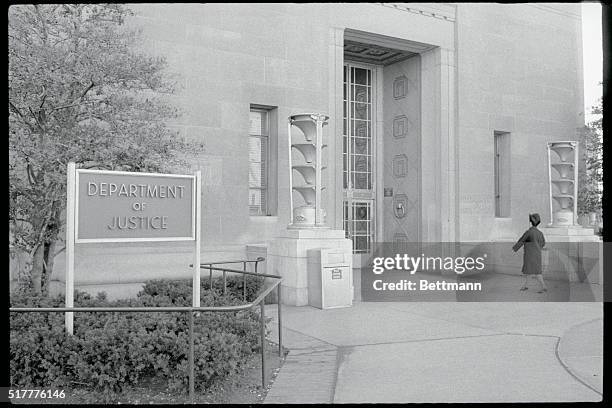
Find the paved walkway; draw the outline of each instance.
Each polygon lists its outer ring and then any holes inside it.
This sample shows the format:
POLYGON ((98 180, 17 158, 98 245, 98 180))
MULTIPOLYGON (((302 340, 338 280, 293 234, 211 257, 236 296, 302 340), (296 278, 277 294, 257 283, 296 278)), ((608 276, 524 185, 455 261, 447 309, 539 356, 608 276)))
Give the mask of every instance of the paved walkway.
MULTIPOLYGON (((539 302, 456 303, 452 302, 358 302, 351 308, 321 310, 310 307, 283 306, 284 345, 291 350, 267 396, 265 403, 432 402, 601 401, 603 336, 601 303, 539 302)), ((266 314, 276 319, 276 305, 268 305, 266 314)), ((271 325, 273 339, 277 338, 276 325, 271 325)))

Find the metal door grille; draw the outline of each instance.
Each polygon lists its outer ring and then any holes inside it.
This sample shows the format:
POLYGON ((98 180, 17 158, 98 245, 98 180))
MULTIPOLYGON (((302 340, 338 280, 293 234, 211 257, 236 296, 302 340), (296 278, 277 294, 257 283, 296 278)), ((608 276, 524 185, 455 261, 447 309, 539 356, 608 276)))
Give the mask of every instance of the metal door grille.
POLYGON ((374 236, 373 209, 373 200, 368 200, 350 201, 346 200, 344 203, 344 227, 347 237, 352 239, 353 243, 353 252, 356 254, 370 253, 374 236))

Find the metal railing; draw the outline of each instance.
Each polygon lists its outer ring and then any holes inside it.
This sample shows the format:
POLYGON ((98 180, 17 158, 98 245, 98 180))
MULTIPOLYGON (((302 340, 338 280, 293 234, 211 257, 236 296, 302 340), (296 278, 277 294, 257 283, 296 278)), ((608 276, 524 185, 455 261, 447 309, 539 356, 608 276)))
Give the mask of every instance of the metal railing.
POLYGON ((76 307, 69 308, 63 307, 47 307, 43 308, 21 307, 10 307, 9 312, 78 312, 180 312, 189 313, 189 396, 191 403, 195 403, 194 336, 194 312, 238 312, 251 309, 256 306, 260 305, 260 328, 261 358, 262 388, 266 388, 265 335, 265 310, 264 298, 275 289, 277 290, 278 312, 278 346, 279 358, 283 359, 282 330, 281 283, 283 278, 277 275, 212 267, 215 264, 220 264, 244 262, 260 262, 265 258, 259 258, 254 261, 236 261, 201 264, 201 268, 206 267, 212 270, 224 271, 224 294, 225 292, 225 272, 238 273, 248 275, 254 275, 263 278, 267 277, 276 279, 273 284, 261 292, 252 302, 242 305, 229 306, 187 307, 76 307))
MULTIPOLYGON (((266 259, 262 257, 259 257, 254 260, 238 260, 218 262, 204 263, 200 263, 200 269, 209 269, 209 287, 212 291, 212 280, 213 270, 223 270, 223 294, 226 294, 227 286, 227 279, 226 272, 242 273, 238 270, 229 269, 225 268, 218 268, 212 266, 214 265, 218 265, 237 264, 241 263, 243 266, 242 272, 243 274, 243 301, 246 301, 246 290, 247 284, 246 275, 251 274, 247 272, 247 264, 252 263, 254 264, 254 271, 257 276, 264 276, 257 273, 258 267, 258 263, 266 259)), ((188 266, 192 267, 193 263, 188 266)))

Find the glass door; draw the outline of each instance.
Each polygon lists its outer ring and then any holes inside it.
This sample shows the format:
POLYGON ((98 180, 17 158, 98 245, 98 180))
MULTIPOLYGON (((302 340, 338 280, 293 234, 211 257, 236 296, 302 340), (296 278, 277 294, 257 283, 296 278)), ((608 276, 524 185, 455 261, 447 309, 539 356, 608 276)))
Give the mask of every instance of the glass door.
POLYGON ((374 101, 374 67, 363 64, 347 63, 344 65, 343 84, 343 175, 344 225, 346 237, 352 239, 354 254, 368 254, 372 251, 372 247, 375 237, 375 204, 376 184, 374 154, 375 142, 373 113, 374 101))

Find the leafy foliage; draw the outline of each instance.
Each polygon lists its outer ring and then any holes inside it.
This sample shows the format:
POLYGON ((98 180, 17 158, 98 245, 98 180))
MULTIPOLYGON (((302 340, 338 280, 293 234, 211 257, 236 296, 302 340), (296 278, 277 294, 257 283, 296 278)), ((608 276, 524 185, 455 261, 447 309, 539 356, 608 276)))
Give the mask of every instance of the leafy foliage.
MULTIPOLYGON (((170 280, 161 279, 148 281, 139 296, 149 295, 155 297, 159 303, 159 299, 166 298, 171 302, 169 305, 185 304, 187 305, 191 304, 191 282, 183 280, 170 280)), ((236 275, 229 275, 226 279, 226 291, 229 296, 238 299, 243 299, 243 294, 246 293, 246 301, 249 302, 254 300, 260 291, 263 282, 262 278, 249 275, 242 276, 236 275), (246 289, 243 293, 244 281, 246 279, 246 289)), ((223 281, 221 277, 215 277, 212 283, 213 291, 217 296, 221 296, 223 292, 223 281)), ((201 279, 201 293, 208 293, 210 289, 209 279, 203 271, 201 279)))
POLYGON ((603 180, 603 135, 602 124, 603 116, 601 99, 599 106, 593 107, 593 114, 598 115, 598 119, 590 123, 582 129, 581 136, 586 164, 586 171, 580 175, 579 183, 578 202, 578 214, 586 214, 599 211, 602 207, 602 196, 603 192, 601 187, 603 180))
MULTIPOLYGON (((125 6, 117 4, 42 4, 38 5, 15 5, 9 8, 9 201, 10 246, 24 251, 33 258, 31 264, 32 274, 40 276, 44 267, 48 273, 52 266, 52 261, 59 248, 55 247, 63 222, 62 212, 65 206, 67 163, 73 161, 82 167, 135 171, 168 171, 184 165, 179 153, 189 148, 166 123, 178 118, 179 112, 165 100, 175 90, 163 59, 149 56, 139 50, 140 33, 125 27, 124 20, 131 13, 125 6)), ((40 292, 40 277, 33 287, 35 292, 40 292)))
MULTIPOLYGON (((186 313, 75 313, 73 337, 65 334, 62 313, 12 313, 10 336, 10 379, 13 386, 36 388, 52 386, 83 385, 100 392, 108 399, 128 386, 136 384, 143 378, 165 379, 170 390, 187 390, 189 372, 188 357, 188 317, 186 313)), ((197 388, 205 388, 241 369, 241 363, 258 350, 259 315, 254 311, 248 310, 235 313, 199 313, 194 317, 195 377, 197 388)), ((147 283, 136 299, 108 301, 103 293, 94 298, 85 292, 75 292, 75 306, 190 306, 190 281, 156 281, 147 283)), ((242 305, 242 290, 229 290, 226 295, 202 288, 201 305, 242 305)), ((11 296, 11 306, 56 307, 63 305, 64 297, 47 298, 23 295, 11 296)), ((255 291, 261 290, 261 279, 251 282, 255 291)), ((220 279, 216 277, 215 286, 219 286, 220 279)))

